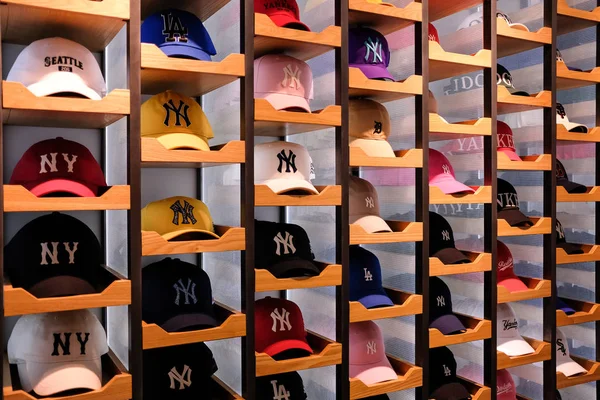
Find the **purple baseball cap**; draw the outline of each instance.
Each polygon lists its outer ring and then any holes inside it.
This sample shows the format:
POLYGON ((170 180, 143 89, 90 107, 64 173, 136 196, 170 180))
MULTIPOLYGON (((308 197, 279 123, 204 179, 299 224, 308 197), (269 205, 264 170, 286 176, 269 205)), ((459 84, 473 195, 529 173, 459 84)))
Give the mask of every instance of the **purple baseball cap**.
POLYGON ((561 310, 564 311, 566 315, 571 315, 575 313, 577 311, 570 306, 563 300, 561 298, 557 298, 557 310, 561 310))
POLYGON ((395 81, 387 69, 390 61, 390 53, 388 43, 385 37, 380 33, 372 29, 360 27, 361 28, 353 28, 349 30, 349 66, 359 68, 368 79, 383 79, 395 81))

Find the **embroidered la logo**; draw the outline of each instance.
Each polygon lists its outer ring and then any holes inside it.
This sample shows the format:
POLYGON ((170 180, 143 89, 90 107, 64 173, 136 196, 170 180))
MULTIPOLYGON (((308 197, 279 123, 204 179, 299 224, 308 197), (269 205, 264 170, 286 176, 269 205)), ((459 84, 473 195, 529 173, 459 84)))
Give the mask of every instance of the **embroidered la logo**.
POLYGON ((295 255, 296 249, 293 243, 293 235, 286 231, 283 237, 280 231, 273 239, 277 245, 276 254, 281 256, 281 246, 283 246, 284 254, 288 255, 291 251, 295 255))
POLYGON ((172 223, 179 226, 179 218, 181 214, 182 220, 181 224, 196 224, 197 221, 193 214, 194 207, 184 200, 184 205, 182 206, 180 200, 175 201, 170 207, 174 214, 173 218, 172 223))
POLYGON ((173 113, 175 117, 175 126, 182 126, 181 119, 183 119, 187 127, 191 126, 191 122, 188 116, 188 111, 190 107, 181 100, 180 101, 177 107, 171 98, 169 101, 163 104, 163 106, 166 112, 164 123, 165 126, 170 126, 171 117, 171 113, 173 113))
POLYGON ((182 373, 178 372, 175 366, 171 369, 168 375, 170 379, 170 389, 174 389, 183 390, 187 387, 190 387, 192 384, 191 375, 192 371, 190 367, 186 365, 184 365, 182 373), (179 387, 177 389, 175 381, 179 383, 179 387))
POLYGON ((450 239, 450 234, 448 230, 443 230, 442 233, 442 239, 445 241, 449 241, 450 239))
POLYGON ((381 134, 382 132, 382 122, 376 121, 374 121, 374 134, 381 134))
POLYGON ((286 309, 282 308, 280 312, 276 307, 270 315, 272 319, 273 323, 272 327, 272 331, 276 333, 278 323, 279 321, 279 331, 290 331, 292 328, 291 324, 289 321, 289 317, 290 313, 286 309))
POLYGON ((301 88, 302 86, 300 81, 300 77, 302 72, 298 66, 294 65, 295 69, 292 69, 292 65, 288 64, 287 66, 283 68, 284 78, 281 83, 281 87, 287 87, 292 88, 297 90, 301 88))
MULTIPOLYGON (((59 242, 51 242, 49 247, 49 242, 40 242, 41 248, 41 260, 40 265, 48 265, 48 256, 50 260, 51 265, 60 264, 59 257, 59 242), (52 250, 50 250, 50 245, 52 248, 52 250)), ((63 242, 64 250, 68 253, 69 259, 69 264, 75 264, 75 254, 77 250, 78 246, 78 242, 63 242)))
POLYGON ((444 296, 437 296, 436 301, 437 299, 437 305, 438 307, 442 307, 445 306, 445 300, 444 296))
MULTIPOLYGON (((48 154, 42 154, 40 157, 40 169, 39 173, 42 174, 48 173, 47 167, 51 170, 48 172, 58 172, 57 157, 58 153, 50 153, 48 154), (47 157, 50 156, 50 158, 47 157)), ((62 157, 66 165, 68 173, 74 173, 74 165, 78 157, 77 155, 62 153, 62 157)))
POLYGON ((377 343, 374 341, 370 341, 366 343, 367 349, 367 354, 371 354, 372 355, 377 353, 377 343))
POLYGON ((180 299, 182 293, 185 298, 184 304, 189 305, 191 300, 195 305, 197 302, 195 291, 196 285, 189 277, 186 286, 180 278, 177 283, 176 282, 173 286, 176 292, 175 304, 179 306, 180 304, 180 299))
MULTIPOLYGON (((50 356, 61 356, 60 352, 62 351, 62 355, 71 355, 71 340, 72 332, 65 332, 61 333, 53 333, 53 351, 50 356)), ((79 344, 79 355, 86 355, 86 346, 88 342, 90 334, 89 332, 81 333, 83 332, 76 332, 75 334, 77 341, 79 344)))
POLYGON ((561 338, 557 338, 556 343, 557 349, 561 352, 563 356, 567 356, 567 351, 565 345, 562 340, 561 338))
POLYGON ((367 269, 369 268, 363 268, 365 275, 364 274, 365 281, 371 281, 373 280, 373 276, 369 270, 367 269))
POLYGON ((368 62, 374 64, 379 63, 383 63, 382 50, 382 45, 379 41, 379 38, 376 38, 374 43, 372 38, 369 37, 364 43, 366 49, 366 53, 364 58, 365 62, 368 62), (373 58, 369 61, 370 56, 373 58))
POLYGON ((444 364, 443 363, 444 375, 447 376, 451 376, 452 373, 451 372, 450 368, 449 368, 444 364))
POLYGON ((370 196, 369 196, 365 198, 366 206, 368 208, 373 208, 375 207, 374 198, 370 196))
POLYGON ((162 33, 165 38, 165 42, 187 42, 188 29, 185 27, 178 16, 174 16, 170 13, 163 13, 161 14, 163 21, 163 28, 162 33))
POLYGON ((295 173, 297 172, 297 168, 295 163, 296 159, 296 156, 292 150, 289 150, 289 154, 288 152, 287 156, 284 148, 280 153, 276 154, 279 161, 279 165, 278 166, 277 171, 281 173, 283 169, 283 163, 285 163, 285 172, 288 173, 292 172, 295 173))
POLYGON ((286 390, 285 386, 283 385, 279 385, 277 380, 272 380, 271 382, 273 390, 273 400, 290 400, 290 392, 286 390))

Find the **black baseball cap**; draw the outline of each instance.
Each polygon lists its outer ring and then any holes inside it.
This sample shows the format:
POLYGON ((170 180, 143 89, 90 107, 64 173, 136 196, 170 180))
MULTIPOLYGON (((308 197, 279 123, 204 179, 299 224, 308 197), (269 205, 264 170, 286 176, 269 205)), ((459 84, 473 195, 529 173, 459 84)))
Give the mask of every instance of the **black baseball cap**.
POLYGON ((566 236, 562 225, 558 219, 556 219, 555 229, 556 231, 556 246, 563 249, 568 255, 583 254, 584 252, 579 244, 568 243, 566 240, 566 236))
POLYGON ((437 257, 445 264, 453 264, 470 263, 471 261, 467 256, 456 248, 452 228, 446 219, 440 215, 434 212, 429 212, 429 220, 430 230, 429 228, 430 257, 437 257))
POLYGON ((498 178, 497 181, 498 188, 497 199, 497 210, 498 208, 497 218, 506 220, 510 226, 534 226, 533 222, 524 214, 520 210, 518 196, 515 187, 504 179, 498 178))
POLYGON ((205 343, 193 343, 184 345, 148 350, 143 351, 143 371, 144 377, 143 382, 144 400, 166 400, 213 398, 210 390, 212 386, 211 377, 218 369, 212 353, 205 343))
POLYGON ((292 372, 261 377, 256 378, 256 400, 278 399, 277 398, 292 400, 307 400, 307 395, 305 392, 303 382, 301 376, 296 372, 292 372))
POLYGON ((144 267, 142 271, 142 319, 147 323, 155 323, 168 332, 174 332, 196 330, 214 327, 218 325, 215 318, 210 280, 206 272, 197 266, 177 259, 167 258, 144 267))
POLYGON ((429 354, 430 376, 430 393, 429 398, 439 400, 460 400, 472 398, 465 386, 461 384, 456 375, 457 368, 457 364, 453 354, 447 347, 439 347, 430 350, 429 354))
POLYGON ((587 187, 581 184, 573 182, 569 180, 567 172, 562 162, 556 159, 556 182, 558 186, 563 186, 568 193, 587 193, 587 187))
POLYGON ((267 221, 255 221, 255 268, 260 269, 266 269, 270 272, 277 278, 286 278, 308 276, 317 276, 321 272, 314 262, 314 255, 311 250, 310 241, 306 232, 302 227, 294 224, 269 222, 267 221))
POLYGON ((452 303, 450 290, 443 280, 438 277, 432 277, 430 280, 429 294, 430 310, 430 323, 428 327, 438 329, 445 335, 462 333, 467 329, 452 311, 452 303))
POLYGON ((529 97, 530 96, 528 92, 518 90, 514 87, 513 80, 511 73, 503 66, 497 63, 497 84, 506 87, 510 94, 520 96, 525 96, 529 97))
POLYGON ((13 286, 25 289, 36 297, 41 298, 89 294, 96 293, 104 271, 102 248, 96 236, 86 224, 71 215, 56 212, 34 219, 21 228, 5 247, 4 259, 6 272, 13 286))
POLYGON ((380 395, 372 396, 365 398, 362 399, 364 400, 389 400, 389 398, 386 394, 382 394, 380 395))
POLYGON ((560 390, 556 390, 556 400, 562 400, 562 397, 559 391, 560 390))

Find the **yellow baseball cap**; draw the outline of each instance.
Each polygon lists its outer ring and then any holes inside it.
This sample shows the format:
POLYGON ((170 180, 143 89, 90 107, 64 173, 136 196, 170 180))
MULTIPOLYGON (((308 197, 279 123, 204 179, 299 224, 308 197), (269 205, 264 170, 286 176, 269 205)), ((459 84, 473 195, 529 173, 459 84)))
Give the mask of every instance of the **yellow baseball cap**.
POLYGON ((200 200, 182 196, 176 196, 149 203, 141 210, 141 220, 142 230, 147 231, 154 231, 161 235, 165 240, 196 240, 218 238, 220 237, 215 233, 213 222, 207 206, 200 200), (186 234, 185 238, 180 237, 186 234))
POLYGON ((167 150, 180 149, 191 149, 209 151, 208 140, 214 137, 212 128, 200 105, 194 99, 172 91, 166 91, 152 97, 141 105, 141 137, 155 137, 167 150))
POLYGON ((382 5, 385 6, 394 7, 396 6, 390 3, 384 2, 381 0, 365 0, 369 3, 382 5))
POLYGON ((389 114, 385 107, 379 103, 372 100, 364 99, 351 99, 349 102, 349 147, 360 147, 368 156, 375 157, 396 157, 391 145, 386 141, 391 131, 391 123, 389 114))

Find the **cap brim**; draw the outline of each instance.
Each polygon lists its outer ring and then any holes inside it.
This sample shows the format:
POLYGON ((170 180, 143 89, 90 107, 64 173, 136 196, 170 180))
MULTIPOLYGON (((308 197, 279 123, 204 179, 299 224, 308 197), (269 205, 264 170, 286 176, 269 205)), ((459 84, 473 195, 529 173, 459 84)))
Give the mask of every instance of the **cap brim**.
POLYGON ((391 7, 396 7, 396 6, 390 3, 379 1, 375 0, 375 1, 366 0, 368 4, 369 3, 379 5, 391 7))
POLYGON ((520 337, 516 338, 503 338, 497 337, 497 350, 504 353, 509 357, 520 356, 528 354, 534 353, 535 351, 525 340, 520 337))
POLYGON ((462 400, 471 398, 471 395, 468 391, 463 385, 458 382, 451 382, 443 385, 435 390, 429 397, 438 400, 462 400))
POLYGON ((445 194, 471 193, 475 193, 475 190, 468 186, 454 179, 450 179, 438 180, 434 179, 428 183, 432 186, 438 187, 445 194))
POLYGON ((44 76, 42 80, 28 86, 28 90, 38 97, 42 97, 62 93, 76 93, 93 100, 101 100, 101 94, 87 86, 81 77, 74 73, 61 71, 55 71, 44 76))
POLYGON ((528 97, 531 95, 529 93, 524 91, 520 91, 514 88, 507 87, 508 90, 511 95, 512 95, 528 97))
POLYGON ((255 93, 255 98, 264 98, 272 105, 275 110, 297 109, 299 108, 309 113, 311 112, 308 100, 304 97, 287 94, 279 93, 255 93))
POLYGON ((358 379, 368 385, 374 384, 386 381, 398 379, 398 375, 394 370, 386 356, 384 359, 378 362, 370 364, 350 364, 350 377, 358 379))
POLYGON ((387 223, 380 217, 372 215, 368 215, 354 219, 351 216, 351 224, 358 224, 368 233, 389 232, 393 232, 387 223))
POLYGON ((589 372, 576 362, 569 358, 570 360, 563 363, 558 363, 556 368, 557 372, 561 372, 567 377, 585 373, 589 372))
POLYGON ((265 348, 264 353, 265 353, 272 357, 277 355, 285 351, 292 350, 304 350, 313 355, 313 351, 307 342, 301 340, 293 339, 288 340, 283 340, 275 343, 265 348))
POLYGON ((453 334, 458 333, 467 329, 458 318, 453 314, 446 314, 436 319, 430 323, 429 327, 437 329, 441 331, 445 335, 453 334))
POLYGON ((457 249, 453 247, 449 247, 440 250, 433 254, 432 257, 436 257, 441 260, 445 264, 453 264, 466 263, 470 263, 471 261, 464 253, 457 249))
POLYGON ((202 238, 200 239, 205 239, 205 235, 209 235, 216 239, 220 239, 220 236, 213 232, 207 230, 195 229, 186 229, 184 230, 179 230, 167 233, 161 235, 165 240, 169 241, 177 238, 180 236, 188 234, 195 234, 193 233, 201 234, 202 238))
POLYGON ((181 57, 190 58, 203 61, 211 61, 211 55, 205 51, 199 48, 186 45, 180 43, 165 43, 158 46, 163 52, 165 54, 170 57, 181 57))
POLYGON ((350 64, 349 67, 359 68, 368 79, 388 79, 394 81, 396 81, 386 67, 381 64, 350 64))
POLYGON ((570 132, 579 133, 586 133, 588 132, 588 128, 584 125, 571 122, 564 122, 560 123, 560 124, 564 125, 566 129, 570 132))
POLYGON ((263 184, 268 186, 274 193, 278 194, 282 194, 291 191, 300 191, 305 192, 308 194, 319 194, 318 190, 307 180, 295 179, 273 179, 257 182, 255 184, 263 184))
POLYGON ((500 285, 504 287, 510 292, 515 292, 527 290, 529 289, 519 278, 515 276, 516 277, 508 278, 504 279, 500 281, 498 281, 498 285, 500 285))
POLYGON ((289 259, 270 266, 268 269, 277 279, 288 278, 312 276, 318 276, 321 272, 317 266, 311 261, 304 259, 289 259))
POLYGON ((38 197, 40 197, 55 193, 69 193, 79 197, 97 197, 98 187, 93 190, 79 182, 63 179, 53 179, 42 183, 28 189, 31 193, 38 197))
POLYGON ((166 133, 168 134, 152 135, 145 135, 142 137, 155 137, 167 150, 186 149, 191 149, 205 151, 211 151, 207 141, 208 139, 189 133, 166 133))
POLYGON ((368 309, 373 308, 390 306, 394 306, 393 302, 387 295, 383 294, 373 294, 362 297, 358 300, 364 307, 368 309))
POLYGON ((160 324, 161 328, 168 332, 176 332, 188 329, 192 327, 215 327, 219 325, 215 318, 212 315, 200 313, 189 313, 185 314, 181 314, 174 316, 160 324))
POLYGON ((517 29, 523 31, 530 32, 530 31, 527 26, 521 23, 509 23, 508 26, 514 29, 517 29))
POLYGON ((557 179, 557 185, 564 187, 567 192, 570 193, 579 193, 579 194, 588 192, 587 191, 587 187, 578 183, 573 182, 566 179, 557 179))
POLYGON ((292 29, 308 31, 310 32, 310 28, 299 20, 293 17, 288 13, 271 13, 267 14, 272 21, 278 26, 292 29))
POLYGON ((19 364, 19 375, 26 374, 31 385, 36 394, 43 396, 48 396, 68 390, 81 389, 99 390, 102 386, 102 376, 101 359, 90 361, 83 361, 64 363, 31 363, 19 364))
POLYGON ((569 255, 579 254, 583 254, 584 250, 582 249, 581 245, 565 242, 561 242, 563 243, 557 243, 556 246, 563 249, 569 255))
POLYGON ((505 148, 498 148, 497 150, 507 155, 510 160, 513 161, 522 161, 522 160, 515 151, 505 148))
POLYGON ((356 147, 360 148, 364 151, 367 156, 372 157, 378 157, 395 158, 396 156, 392 147, 388 141, 382 140, 375 140, 356 138, 351 138, 349 145, 351 147, 356 147))
MULTIPOLYGON (((91 283, 82 278, 69 275, 61 275, 48 278, 38 282, 29 287, 24 288, 35 297, 40 298, 60 297, 69 296, 91 294, 97 293, 97 291, 91 283)), ((94 267, 91 265, 86 265, 86 267, 90 268, 94 267)))
POLYGON ((498 219, 503 219, 507 221, 511 227, 518 226, 534 226, 533 222, 524 214, 520 210, 515 208, 515 209, 504 210, 498 211, 497 216, 498 219))

